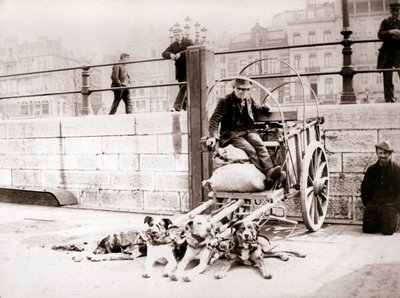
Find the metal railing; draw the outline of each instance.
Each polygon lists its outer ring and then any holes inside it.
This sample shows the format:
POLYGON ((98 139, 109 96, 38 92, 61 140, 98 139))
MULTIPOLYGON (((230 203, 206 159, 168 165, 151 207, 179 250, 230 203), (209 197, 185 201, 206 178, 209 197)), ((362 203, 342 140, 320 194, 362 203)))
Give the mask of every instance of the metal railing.
MULTIPOLYGON (((1 96, 0 100, 33 97, 75 94, 82 94, 82 114, 87 115, 92 113, 91 109, 90 96, 91 93, 117 90, 124 89, 140 89, 176 86, 187 84, 187 82, 172 82, 160 84, 150 84, 121 87, 93 88, 89 85, 90 69, 95 68, 111 66, 121 64, 121 62, 108 63, 88 65, 86 64, 80 66, 54 69, 10 74, 0 75, 0 79, 51 73, 66 71, 81 70, 82 82, 80 90, 76 90, 55 92, 46 92, 30 94, 25 94, 5 96, 1 96)), ((351 45, 359 43, 368 43, 383 42, 377 39, 352 40, 344 38, 342 41, 309 44, 287 45, 271 47, 261 47, 215 52, 215 56, 237 54, 252 52, 259 52, 297 49, 315 47, 326 47, 335 45, 343 45, 343 52, 351 50, 351 45)), ((344 53, 344 62, 342 68, 334 71, 308 71, 298 74, 305 76, 342 75, 344 82, 343 89, 343 93, 352 98, 354 97, 354 91, 352 88, 353 75, 364 73, 373 73, 389 71, 400 71, 400 68, 382 69, 357 69, 351 64, 346 65, 345 55, 350 55, 344 53), (345 84, 346 80, 347 86, 345 84)), ((251 78, 256 80, 276 78, 282 78, 297 77, 296 73, 278 73, 276 74, 264 74, 251 76, 251 78)), ((147 59, 133 60, 123 62, 126 64, 136 64, 157 62, 164 61, 169 61, 162 58, 147 59)), ((345 99, 342 103, 348 103, 345 99)))

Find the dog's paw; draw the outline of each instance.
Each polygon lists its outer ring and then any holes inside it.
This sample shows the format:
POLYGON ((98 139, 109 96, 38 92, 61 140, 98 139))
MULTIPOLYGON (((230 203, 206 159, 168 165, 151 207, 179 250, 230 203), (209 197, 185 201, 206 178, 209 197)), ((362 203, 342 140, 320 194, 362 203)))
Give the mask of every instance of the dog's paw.
POLYGON ((171 272, 164 272, 163 275, 163 277, 167 278, 171 276, 171 272))
POLYGON ((152 276, 147 272, 146 272, 142 274, 142 277, 145 278, 149 278, 152 276))
POLYGON ((170 280, 174 281, 178 281, 178 278, 176 274, 174 273, 173 273, 169 275, 170 280))
POLYGON ((272 279, 273 276, 270 274, 265 273, 263 276, 264 279, 272 279))
POLYGON ((187 282, 191 282, 192 280, 192 278, 188 275, 184 276, 183 276, 182 280, 183 278, 183 281, 187 282))
POLYGON ((226 276, 225 275, 223 272, 219 272, 215 274, 215 278, 218 279, 222 279, 226 276))

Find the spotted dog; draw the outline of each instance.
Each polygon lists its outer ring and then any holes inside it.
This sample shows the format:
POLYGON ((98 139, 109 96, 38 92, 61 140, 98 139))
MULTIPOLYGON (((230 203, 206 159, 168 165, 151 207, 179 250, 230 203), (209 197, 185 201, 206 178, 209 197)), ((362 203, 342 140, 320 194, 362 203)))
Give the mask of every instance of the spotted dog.
POLYGON ((194 277, 203 272, 208 266, 213 254, 213 249, 208 245, 213 238, 214 237, 213 226, 209 219, 206 215, 196 215, 192 220, 188 221, 185 227, 185 237, 187 245, 187 248, 182 260, 179 263, 176 270, 170 277, 171 280, 176 281, 181 277, 185 281, 191 281, 194 277), (200 263, 192 269, 188 270, 186 268, 190 262, 197 259, 200 263))
POLYGON ((217 272, 215 276, 218 280, 224 278, 226 274, 234 263, 238 261, 246 265, 254 265, 258 267, 263 278, 267 279, 271 279, 272 275, 267 272, 264 262, 262 245, 260 243, 259 228, 257 224, 253 222, 238 221, 233 227, 233 232, 230 243, 230 247, 226 255, 226 259, 223 264, 219 272, 217 272))
POLYGON ((147 257, 145 263, 145 269, 142 276, 145 278, 151 277, 151 275, 154 263, 166 264, 163 274, 164 277, 169 277, 177 265, 177 258, 180 259, 180 254, 184 254, 184 245, 180 235, 183 231, 179 227, 173 226, 171 220, 167 218, 163 218, 157 220, 150 216, 146 216, 144 221, 148 226, 145 232, 145 238, 147 245, 147 257))
POLYGON ((93 251, 93 255, 86 257, 91 261, 96 262, 100 261, 119 260, 133 260, 138 257, 146 255, 146 244, 140 236, 139 232, 135 230, 126 232, 122 232, 111 234, 105 237, 97 243, 97 248, 93 251))

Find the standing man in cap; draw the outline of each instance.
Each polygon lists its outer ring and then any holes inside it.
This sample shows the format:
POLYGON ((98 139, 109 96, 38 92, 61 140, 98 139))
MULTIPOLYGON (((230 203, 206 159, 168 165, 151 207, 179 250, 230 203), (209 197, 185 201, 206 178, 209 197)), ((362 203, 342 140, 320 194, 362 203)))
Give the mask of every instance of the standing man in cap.
POLYGON ((244 77, 234 79, 232 85, 234 89, 233 92, 219 99, 218 103, 209 121, 209 136, 206 143, 208 147, 214 147, 219 139, 220 146, 224 147, 230 144, 245 151, 248 156, 250 161, 261 171, 267 176, 266 185, 278 179, 282 182, 286 177, 286 173, 282 170, 280 166, 275 166, 261 138, 254 128, 254 112, 265 113, 269 112, 269 106, 258 106, 248 94, 252 86, 251 82, 244 77))
POLYGON ((400 166, 390 159, 393 150, 389 141, 384 140, 375 145, 378 161, 374 164, 368 167, 361 185, 361 196, 364 207, 363 220, 363 233, 374 233, 381 232, 385 235, 392 235, 398 229, 399 219, 400 197, 400 166))
MULTIPOLYGON (((186 51, 187 47, 194 45, 192 41, 188 38, 184 37, 181 29, 175 29, 173 32, 175 40, 168 47, 162 54, 163 59, 170 59, 175 61, 175 77, 178 82, 182 82, 186 81, 186 51)), ((186 110, 187 94, 186 96, 187 86, 185 85, 179 85, 179 92, 172 107, 170 111, 177 111, 186 110)))
MULTIPOLYGON (((400 68, 400 21, 399 16, 400 0, 390 0, 390 8, 391 16, 383 20, 378 31, 378 38, 383 40, 378 56, 377 69, 388 68, 400 68)), ((383 74, 384 96, 386 102, 395 102, 394 91, 394 86, 392 81, 393 75, 393 71, 385 71, 383 74)), ((400 71, 397 71, 398 74, 400 78, 400 71)))
MULTIPOLYGON (((111 77, 112 82, 111 87, 122 87, 130 85, 130 77, 128 73, 126 64, 123 62, 129 60, 129 54, 123 53, 120 56, 120 60, 121 64, 113 65, 111 77)), ((116 113, 119 104, 122 98, 123 102, 124 100, 125 106, 126 114, 132 114, 132 104, 130 94, 130 89, 119 89, 117 90, 113 90, 114 94, 114 100, 110 110, 110 115, 116 113)))

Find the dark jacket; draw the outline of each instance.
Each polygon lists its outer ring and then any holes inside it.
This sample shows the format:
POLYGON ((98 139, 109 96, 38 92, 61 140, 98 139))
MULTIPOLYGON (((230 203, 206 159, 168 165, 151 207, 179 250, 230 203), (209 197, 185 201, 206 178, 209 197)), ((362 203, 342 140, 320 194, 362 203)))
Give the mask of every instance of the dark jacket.
POLYGON ((130 77, 127 70, 127 66, 124 64, 113 65, 111 77, 112 82, 111 86, 113 87, 117 87, 126 86, 130 85, 130 77))
MULTIPOLYGON (((209 121, 209 137, 219 138, 220 142, 222 146, 231 139, 235 132, 241 129, 239 126, 241 116, 240 107, 240 100, 233 92, 219 99, 218 103, 209 121)), ((246 98, 247 106, 247 112, 248 118, 246 130, 254 130, 254 113, 266 113, 270 110, 268 106, 260 106, 256 104, 252 98, 246 98)))
POLYGON ((379 51, 377 64, 377 68, 385 68, 385 63, 386 65, 387 58, 393 55, 395 51, 400 52, 400 39, 393 39, 392 35, 389 32, 389 30, 394 29, 400 29, 400 20, 395 21, 392 16, 383 20, 380 26, 378 33, 378 38, 384 41, 379 51))
POLYGON ((175 74, 176 80, 180 82, 185 81, 186 81, 186 51, 187 47, 195 45, 191 42, 193 41, 189 39, 184 37, 181 44, 180 44, 176 41, 171 44, 162 54, 163 59, 171 59, 170 56, 171 53, 175 54, 180 53, 181 55, 179 59, 175 60, 175 74))
MULTIPOLYGON (((374 196, 374 192, 378 183, 380 182, 379 171, 379 167, 378 162, 370 166, 369 166, 366 172, 361 185, 361 194, 363 205, 366 206, 368 202, 372 201, 374 196)), ((400 204, 400 165, 393 161, 390 161, 389 167, 389 177, 388 186, 389 184, 388 194, 389 194, 387 203, 391 203, 395 202, 400 204)))

